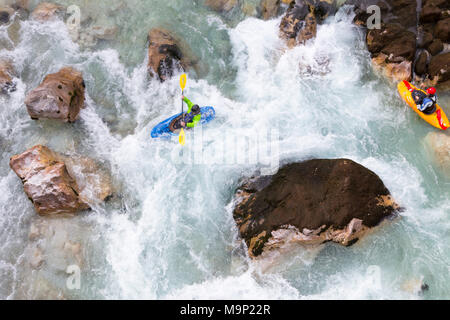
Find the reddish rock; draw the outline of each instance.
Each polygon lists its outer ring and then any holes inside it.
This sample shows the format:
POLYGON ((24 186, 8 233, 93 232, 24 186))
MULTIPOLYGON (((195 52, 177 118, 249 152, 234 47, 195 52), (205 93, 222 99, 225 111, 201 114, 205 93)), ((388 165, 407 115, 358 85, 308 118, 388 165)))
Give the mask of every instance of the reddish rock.
POLYGON ((387 188, 376 174, 360 165, 348 159, 317 159, 299 163, 290 164, 280 169, 274 176, 251 179, 244 182, 237 192, 237 204, 233 212, 233 216, 238 226, 240 234, 247 244, 250 256, 255 257, 266 251, 279 246, 287 238, 300 243, 316 244, 328 241, 333 241, 345 245, 350 245, 359 239, 368 229, 377 225, 385 218, 393 214, 398 207, 392 199, 387 188))
POLYGON ((22 180, 25 192, 34 205, 37 212, 42 215, 68 213, 72 213, 87 209, 89 206, 79 200, 79 189, 74 179, 68 174, 67 169, 64 163, 58 161, 56 154, 44 146, 39 145, 30 149, 19 155, 13 156, 10 161, 10 166, 22 180))
POLYGON ((148 64, 149 70, 151 76, 157 76, 162 81, 173 76, 174 72, 178 69, 181 70, 186 69, 189 64, 186 60, 180 48, 179 41, 173 37, 169 31, 162 29, 157 29, 155 28, 150 31, 148 36, 149 44, 148 54, 149 60, 148 64))
POLYGON ((77 157, 73 158, 61 155, 42 145, 38 145, 21 154, 13 156, 10 161, 10 166, 23 182, 25 192, 34 205, 38 213, 44 215, 50 214, 73 213, 83 210, 88 209, 90 205, 97 204, 108 199, 112 194, 111 176, 92 159, 85 157, 77 157))
POLYGON ((73 122, 78 118, 81 108, 84 108, 85 94, 85 84, 81 72, 69 67, 65 67, 58 72, 46 76, 41 84, 27 95, 25 102, 28 112, 32 119, 36 120, 41 118, 56 119, 66 122, 73 122))

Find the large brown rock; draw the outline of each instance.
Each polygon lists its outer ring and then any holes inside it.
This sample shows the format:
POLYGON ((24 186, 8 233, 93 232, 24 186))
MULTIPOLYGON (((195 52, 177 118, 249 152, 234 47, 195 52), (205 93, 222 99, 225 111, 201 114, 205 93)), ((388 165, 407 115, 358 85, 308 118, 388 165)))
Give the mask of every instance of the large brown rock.
POLYGON ((429 53, 425 50, 421 52, 415 63, 415 73, 419 75, 422 75, 426 73, 427 71, 427 64, 429 53))
POLYGON ((188 64, 180 48, 179 41, 167 30, 154 28, 150 31, 148 37, 149 45, 148 54, 149 60, 148 64, 149 70, 151 76, 157 76, 162 81, 173 76, 174 72, 178 69, 182 70, 187 68, 188 64))
POLYGON ((238 0, 205 0, 205 5, 211 8, 216 11, 221 12, 227 12, 232 10, 238 4, 238 0))
POLYGON ((439 20, 439 19, 441 15, 441 9, 435 5, 430 3, 422 7, 422 9, 420 13, 420 22, 423 23, 433 23, 439 20))
POLYGON ((441 40, 439 39, 434 39, 428 47, 428 50, 432 56, 436 55, 441 52, 444 48, 444 46, 441 40))
POLYGON ((73 213, 89 208, 88 205, 80 201, 79 196, 79 190, 76 181, 70 176, 64 163, 59 161, 57 155, 44 146, 39 145, 30 149, 19 155, 13 156, 10 161, 10 166, 21 179, 24 185, 25 192, 34 205, 37 212, 42 215, 52 214, 73 213))
POLYGON ((113 193, 111 178, 104 168, 102 168, 95 160, 85 157, 68 157, 57 153, 42 145, 38 145, 21 154, 13 156, 10 161, 10 166, 21 179, 24 184, 24 189, 27 195, 34 205, 38 213, 44 215, 50 214, 73 213, 83 210, 108 199, 113 193))
POLYGON ((69 67, 65 67, 56 73, 47 75, 41 84, 27 95, 25 102, 28 112, 32 119, 37 119, 44 118, 61 120, 65 122, 74 122, 78 117, 81 108, 84 108, 85 94, 85 84, 81 72, 69 67))
POLYGON ((279 26, 280 30, 280 37, 286 40, 289 47, 292 47, 298 44, 297 38, 301 30, 307 27, 305 21, 306 16, 311 12, 309 8, 304 2, 300 2, 292 1, 286 13, 283 17, 279 26))
POLYGON ((444 42, 450 42, 450 17, 448 17, 447 19, 441 20, 436 24, 434 32, 434 36, 444 42))
POLYGON ((380 29, 373 29, 368 31, 366 39, 369 52, 376 55, 380 52, 386 54, 391 62, 397 62, 406 60, 411 61, 414 57, 416 46, 416 38, 415 34, 404 29, 401 25, 388 23, 390 24, 383 24, 380 29))
POLYGON ((404 27, 397 23, 385 23, 387 24, 382 24, 381 29, 372 29, 367 32, 366 40, 369 52, 371 53, 373 58, 372 61, 376 67, 381 69, 382 72, 388 77, 398 81, 405 80, 410 80, 412 75, 412 64, 416 50, 416 37, 414 33, 407 30, 404 27))
POLYGON ((366 168, 348 159, 316 159, 298 163, 290 164, 282 168, 273 177, 261 177, 245 181, 237 191, 237 204, 234 210, 233 215, 239 229, 240 234, 247 244, 250 256, 255 257, 265 251, 279 246, 286 240, 307 244, 317 244, 329 241, 333 241, 345 245, 350 245, 356 241, 370 228, 376 226, 385 218, 391 215, 398 207, 392 199, 388 190, 378 176, 366 168))
POLYGON ((450 52, 446 52, 448 53, 443 53, 435 56, 432 58, 428 67, 429 75, 433 78, 437 78, 439 83, 444 82, 448 80, 450 80, 450 52))
POLYGON ((65 8, 62 6, 57 4, 46 2, 44 2, 37 5, 37 6, 31 14, 31 18, 38 21, 44 22, 46 21, 55 19, 60 18, 64 15, 65 8))
POLYGON ((14 74, 14 70, 11 61, 10 61, 6 59, 0 59, 0 92, 2 93, 6 93, 10 92, 15 91, 16 87, 13 81, 12 77, 14 74))

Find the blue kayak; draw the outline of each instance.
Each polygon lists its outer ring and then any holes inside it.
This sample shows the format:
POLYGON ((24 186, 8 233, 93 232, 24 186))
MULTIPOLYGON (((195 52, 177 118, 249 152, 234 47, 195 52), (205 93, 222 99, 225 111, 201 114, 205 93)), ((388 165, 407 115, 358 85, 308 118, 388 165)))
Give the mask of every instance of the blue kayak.
MULTIPOLYGON (((156 138, 164 136, 171 137, 169 136, 178 135, 170 130, 170 125, 173 120, 181 116, 181 113, 178 114, 173 116, 163 121, 153 128, 151 135, 152 138, 156 138)), ((214 107, 208 106, 206 107, 201 107, 200 110, 201 114, 201 118, 200 122, 202 125, 207 123, 215 118, 215 112, 214 107)))

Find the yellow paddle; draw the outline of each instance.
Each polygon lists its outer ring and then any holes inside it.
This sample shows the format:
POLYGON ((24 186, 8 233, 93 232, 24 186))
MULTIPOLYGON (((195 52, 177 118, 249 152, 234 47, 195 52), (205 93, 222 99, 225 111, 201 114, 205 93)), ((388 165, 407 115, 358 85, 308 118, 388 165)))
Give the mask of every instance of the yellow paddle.
MULTIPOLYGON (((186 85, 187 77, 186 79, 186 74, 182 74, 180 77, 180 86, 182 90, 182 95, 184 95, 184 89, 186 85)), ((183 147, 185 144, 185 133, 183 128, 182 127, 179 136, 179 142, 183 147)), ((182 118, 184 121, 183 110, 183 100, 182 103, 182 118)))

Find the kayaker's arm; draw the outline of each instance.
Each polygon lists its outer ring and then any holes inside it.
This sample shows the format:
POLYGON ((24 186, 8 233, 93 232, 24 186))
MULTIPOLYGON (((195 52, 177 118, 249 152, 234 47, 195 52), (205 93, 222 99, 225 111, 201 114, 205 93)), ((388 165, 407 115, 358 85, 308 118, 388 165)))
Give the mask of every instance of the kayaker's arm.
POLYGON ((187 113, 190 113, 191 111, 191 107, 192 109, 193 103, 186 97, 184 97, 183 101, 187 104, 188 108, 187 113))
POLYGON ((190 128, 194 128, 198 123, 201 119, 201 114, 199 114, 195 116, 192 120, 192 122, 187 123, 186 126, 190 128))

